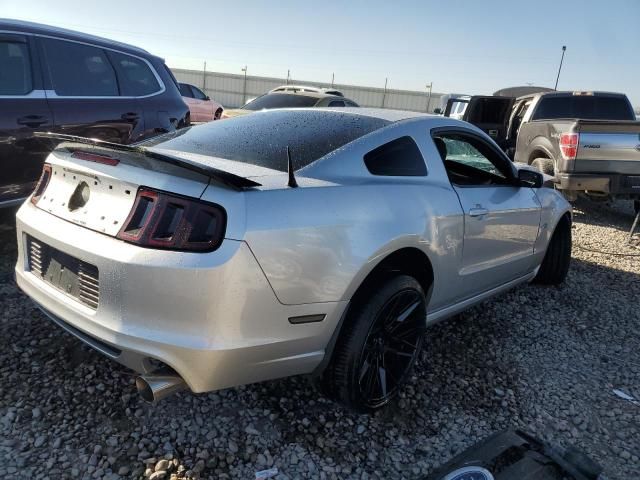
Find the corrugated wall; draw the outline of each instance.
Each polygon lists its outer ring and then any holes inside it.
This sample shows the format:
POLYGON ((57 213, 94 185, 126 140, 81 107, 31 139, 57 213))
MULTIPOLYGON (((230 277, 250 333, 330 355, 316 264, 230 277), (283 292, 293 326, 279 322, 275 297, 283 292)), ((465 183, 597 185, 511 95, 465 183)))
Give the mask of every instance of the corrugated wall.
MULTIPOLYGON (((211 97, 227 108, 236 108, 243 105, 245 97, 249 99, 259 96, 276 87, 286 84, 286 79, 268 77, 246 76, 246 88, 244 75, 210 72, 205 75, 203 71, 172 69, 178 81, 193 84, 205 91, 211 97)), ((379 88, 334 84, 333 88, 342 91, 346 97, 351 98, 363 107, 378 107, 425 112, 427 112, 428 92, 388 89, 385 94, 384 88, 379 88)), ((433 109, 440 106, 440 97, 444 94, 432 93, 428 111, 433 113, 433 109)), ((290 84, 315 86, 320 87, 331 87, 330 83, 297 81, 289 80, 290 84)))

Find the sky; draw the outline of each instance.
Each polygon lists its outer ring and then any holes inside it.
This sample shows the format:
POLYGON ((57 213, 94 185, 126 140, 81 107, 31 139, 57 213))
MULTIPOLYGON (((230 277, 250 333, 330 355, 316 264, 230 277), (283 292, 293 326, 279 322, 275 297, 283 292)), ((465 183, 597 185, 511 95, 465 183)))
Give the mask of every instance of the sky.
POLYGON ((504 1, 442 0, 333 1, 278 0, 274 2, 198 0, 187 1, 113 0, 101 3, 82 0, 0 0, 0 17, 27 20, 78 30, 136 45, 164 58, 170 67, 202 69, 205 61, 207 70, 239 74, 246 64, 248 74, 286 78, 288 69, 292 79, 329 82, 335 74, 335 83, 383 87, 387 78, 389 88, 425 90, 428 83, 433 82, 433 91, 444 93, 490 94, 501 88, 529 84, 554 87, 563 45, 567 47, 558 88, 570 90, 607 90, 627 93, 636 108, 640 107, 640 0, 575 1, 571 0, 504 1))

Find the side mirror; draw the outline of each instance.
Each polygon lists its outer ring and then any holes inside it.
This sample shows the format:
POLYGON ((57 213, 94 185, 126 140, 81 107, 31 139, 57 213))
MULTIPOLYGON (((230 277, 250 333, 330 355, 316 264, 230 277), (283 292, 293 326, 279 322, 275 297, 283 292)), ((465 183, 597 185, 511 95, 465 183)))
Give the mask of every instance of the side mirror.
POLYGON ((210 101, 210 97, 209 96, 205 96, 204 100, 206 101, 210 101))
POLYGON ((443 114, 442 113, 442 109, 440 108, 435 108, 433 113, 437 115, 443 114))
POLYGON ((520 185, 524 187, 535 188, 542 188, 544 180, 543 174, 537 171, 526 169, 518 169, 518 178, 520 185))

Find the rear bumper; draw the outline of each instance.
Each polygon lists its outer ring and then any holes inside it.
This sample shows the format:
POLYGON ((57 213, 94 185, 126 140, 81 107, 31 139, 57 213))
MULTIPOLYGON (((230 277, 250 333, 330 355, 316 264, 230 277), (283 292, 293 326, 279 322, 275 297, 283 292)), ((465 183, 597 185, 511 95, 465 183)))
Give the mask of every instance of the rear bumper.
POLYGON ((557 187, 562 190, 599 193, 628 198, 640 198, 640 175, 611 174, 595 173, 558 173, 556 177, 557 181, 557 187))
POLYGON ((153 369, 157 360, 174 369, 194 392, 201 392, 285 376, 312 372, 320 362, 346 302, 334 302, 299 305, 282 305, 277 299, 248 246, 242 241, 225 240, 218 251, 206 254, 183 253, 143 249, 62 220, 26 203, 17 214, 17 230, 19 253, 15 271, 17 284, 29 296, 60 326, 107 356, 141 373, 146 373, 153 369), (56 289, 31 272, 25 253, 27 235, 97 267, 100 280, 100 298, 98 307, 94 310, 56 289), (326 314, 322 322, 291 325, 289 317, 326 314))

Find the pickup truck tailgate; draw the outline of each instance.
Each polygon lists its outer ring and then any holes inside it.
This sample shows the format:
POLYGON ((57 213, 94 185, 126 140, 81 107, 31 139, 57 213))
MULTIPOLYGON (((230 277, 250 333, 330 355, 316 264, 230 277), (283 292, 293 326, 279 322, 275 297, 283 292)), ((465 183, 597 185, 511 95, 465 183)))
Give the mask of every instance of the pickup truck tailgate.
POLYGON ((576 132, 580 134, 578 149, 574 168, 574 172, 581 173, 612 173, 628 175, 640 175, 640 122, 623 121, 579 120, 576 124, 576 132))

